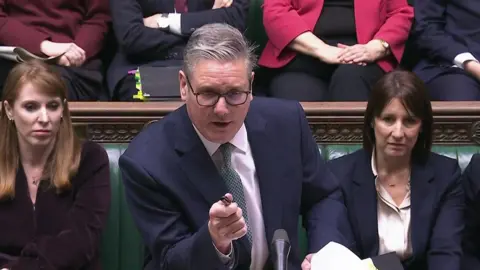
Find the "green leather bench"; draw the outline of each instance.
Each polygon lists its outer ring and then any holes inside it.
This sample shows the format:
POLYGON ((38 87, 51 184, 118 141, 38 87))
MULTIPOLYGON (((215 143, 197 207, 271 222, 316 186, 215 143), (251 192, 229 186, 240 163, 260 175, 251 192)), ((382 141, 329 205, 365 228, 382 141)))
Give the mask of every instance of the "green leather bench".
MULTIPOLYGON (((124 199, 124 191, 120 173, 118 166, 118 159, 129 144, 104 144, 110 160, 112 199, 110 213, 107 226, 104 232, 101 248, 101 256, 104 267, 104 270, 138 270, 142 269, 144 257, 144 247, 140 236, 132 220, 128 209, 124 199)), ((462 170, 466 167, 471 157, 475 153, 480 152, 480 147, 476 146, 435 146, 433 150, 438 153, 454 158, 458 160, 462 170)), ((333 159, 352 152, 358 149, 361 145, 319 145, 319 151, 326 160, 333 159)), ((300 244, 303 255, 306 252, 307 244, 305 231, 299 225, 300 235, 300 244)))

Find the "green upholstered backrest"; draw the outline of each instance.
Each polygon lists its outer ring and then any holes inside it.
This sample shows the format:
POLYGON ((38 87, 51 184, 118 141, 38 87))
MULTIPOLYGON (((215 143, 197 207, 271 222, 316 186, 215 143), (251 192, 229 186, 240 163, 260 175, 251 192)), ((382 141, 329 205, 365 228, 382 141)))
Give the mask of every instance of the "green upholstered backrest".
MULTIPOLYGON (((143 269, 144 249, 140 235, 133 222, 125 201, 123 184, 121 180, 121 175, 118 166, 118 160, 120 156, 125 150, 128 144, 103 144, 107 151, 110 161, 112 196, 111 208, 106 229, 103 234, 103 239, 101 247, 101 254, 104 270, 138 270, 143 269)), ((480 147, 476 146, 434 146, 432 151, 457 159, 463 171, 468 164, 472 155, 476 153, 480 152, 480 147)), ((352 152, 360 148, 360 145, 319 145, 319 150, 322 156, 327 160, 333 159, 352 152)), ((301 218, 299 218, 299 242, 301 254, 305 255, 307 251, 307 240, 306 233, 301 224, 301 218)))
POLYGON ((268 39, 263 25, 263 9, 262 11, 263 0, 250 0, 250 4, 248 16, 247 21, 247 28, 245 34, 248 40, 257 46, 256 50, 256 54, 259 55, 265 46, 268 39))
MULTIPOLYGON (((463 171, 470 161, 473 154, 480 152, 480 146, 433 146, 432 149, 433 152, 447 156, 458 160, 460 166, 463 171)), ((324 146, 320 146, 321 152, 325 160, 329 160, 334 159, 353 152, 361 148, 361 145, 326 145, 324 146)))
POLYGON ((103 233, 100 254, 104 270, 138 270, 143 269, 144 251, 142 240, 138 231, 134 224, 126 204, 124 193, 124 188, 118 164, 118 160, 120 156, 126 149, 129 144, 103 144, 108 154, 110 162, 111 188, 111 206, 106 228, 103 233))

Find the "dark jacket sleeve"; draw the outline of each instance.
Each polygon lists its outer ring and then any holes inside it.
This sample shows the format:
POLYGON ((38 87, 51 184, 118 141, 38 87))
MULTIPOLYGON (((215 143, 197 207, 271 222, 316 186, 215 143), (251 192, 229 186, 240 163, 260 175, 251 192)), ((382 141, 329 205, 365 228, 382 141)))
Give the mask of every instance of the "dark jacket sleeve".
POLYGON ((109 0, 91 0, 89 1, 83 1, 85 4, 84 9, 85 11, 84 18, 75 36, 74 43, 85 50, 87 61, 97 56, 103 48, 108 30, 108 26, 110 21, 109 4, 109 0))
POLYGON ((475 154, 464 172, 463 183, 466 196, 466 207, 465 226, 463 244, 464 252, 463 265, 463 269, 467 270, 480 269, 480 154, 475 154))
POLYGON ((329 170, 319 152, 318 147, 313 137, 307 122, 303 109, 299 104, 300 118, 300 129, 302 133, 302 139, 301 144, 304 175, 304 181, 302 189, 302 215, 307 217, 304 221, 308 235, 308 253, 313 253, 318 251, 332 240, 349 248, 354 241, 347 213, 339 183, 335 177, 329 170))
POLYGON ((456 0, 422 0, 420 1, 415 1, 414 7, 415 19, 414 34, 416 38, 416 43, 419 49, 423 51, 427 56, 433 60, 442 60, 453 64, 453 60, 458 54, 468 52, 468 48, 460 40, 456 39, 449 33, 445 29, 446 19, 445 14, 448 3, 456 0))
POLYGON ((160 186, 135 160, 124 154, 120 159, 120 167, 125 187, 126 199, 135 222, 152 256, 156 269, 163 270, 183 270, 198 269, 200 265, 202 269, 226 269, 216 252, 209 233, 207 223, 194 233, 190 232, 188 225, 177 205, 168 195, 168 188, 160 186))
POLYGON ((246 23, 249 4, 249 0, 234 0, 231 6, 227 8, 212 9, 201 11, 185 13, 181 15, 181 30, 182 34, 186 35, 190 35, 198 28, 206 24, 215 23, 226 23, 238 29, 242 32, 244 32, 246 28, 246 23))
POLYGON ((38 31, 31 27, 30 27, 15 19, 9 18, 6 12, 7 7, 6 0, 0 0, 0 44, 6 46, 17 46, 22 47, 31 52, 37 55, 43 55, 40 50, 40 43, 45 40, 50 39, 50 36, 38 31))
POLYGON ((68 214, 67 222, 65 223, 64 228, 59 234, 50 236, 41 236, 28 243, 21 252, 22 256, 9 267, 13 270, 21 270, 44 269, 52 270, 65 269, 83 269, 85 265, 89 263, 89 260, 97 255, 100 243, 101 233, 106 221, 110 204, 110 181, 108 157, 105 151, 100 145, 92 143, 87 143, 89 147, 84 147, 81 162, 78 173, 75 177, 79 184, 75 193, 75 200, 71 209, 68 214))
POLYGON ((464 218, 465 200, 464 193, 461 181, 461 170, 456 161, 453 168, 445 168, 446 173, 450 179, 449 184, 444 193, 441 194, 442 198, 438 207, 439 211, 437 217, 434 221, 427 254, 428 270, 438 270, 443 269, 447 270, 459 269, 461 263, 462 251, 461 244, 462 234, 464 227, 464 218))
POLYGON ((110 0, 110 6, 114 30, 116 38, 121 50, 129 57, 138 57, 142 59, 155 60, 163 57, 168 49, 177 45, 185 42, 184 38, 159 29, 155 29, 144 26, 143 20, 145 16, 141 6, 136 0, 110 0))

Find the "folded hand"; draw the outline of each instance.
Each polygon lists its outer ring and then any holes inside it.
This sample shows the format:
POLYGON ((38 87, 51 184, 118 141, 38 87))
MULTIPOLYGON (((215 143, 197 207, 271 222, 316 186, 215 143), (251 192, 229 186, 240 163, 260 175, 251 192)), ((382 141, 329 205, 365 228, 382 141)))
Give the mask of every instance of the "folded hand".
POLYGON ((385 54, 385 48, 380 44, 370 42, 367 44, 357 44, 352 46, 348 46, 340 43, 336 46, 343 49, 339 55, 339 59, 342 63, 349 64, 358 64, 365 65, 368 63, 372 63, 383 57, 385 54))

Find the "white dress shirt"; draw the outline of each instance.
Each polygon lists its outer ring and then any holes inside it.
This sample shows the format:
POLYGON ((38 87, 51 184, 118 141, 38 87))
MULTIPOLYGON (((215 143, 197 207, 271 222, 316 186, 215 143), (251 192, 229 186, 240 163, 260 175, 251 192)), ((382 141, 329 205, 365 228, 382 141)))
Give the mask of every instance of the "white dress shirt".
MULTIPOLYGON (((231 158, 232 167, 239 175, 243 185, 248 217, 248 223, 247 228, 252 234, 252 239, 251 270, 262 270, 268 257, 268 250, 263 217, 261 199, 253 156, 251 150, 245 125, 242 126, 230 142, 234 147, 231 158)), ((217 151, 221 145, 209 141, 195 129, 206 149, 212 158, 217 168, 221 166, 222 158, 220 151, 217 151)), ((232 258, 219 253, 223 260, 232 258)))
POLYGON ((377 181, 378 177, 375 162, 375 151, 373 151, 371 162, 372 171, 375 177, 375 183, 377 194, 377 213, 378 225, 379 247, 379 255, 395 252, 402 261, 412 255, 411 234, 411 209, 410 190, 408 189, 407 193, 402 203, 398 207, 386 189, 377 181))
POLYGON ((453 64, 454 62, 454 67, 458 67, 459 68, 464 69, 464 66, 465 62, 470 61, 474 61, 478 62, 478 61, 472 54, 468 52, 464 52, 457 55, 454 59, 453 64))
POLYGON ((169 27, 169 31, 174 34, 178 35, 182 35, 181 30, 181 13, 169 13, 168 15, 169 27))

